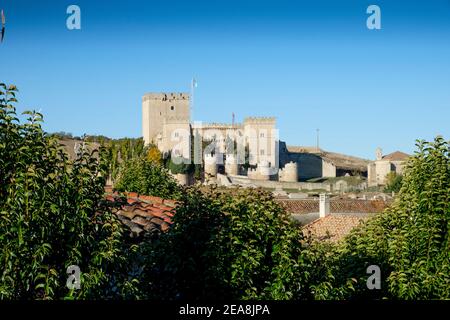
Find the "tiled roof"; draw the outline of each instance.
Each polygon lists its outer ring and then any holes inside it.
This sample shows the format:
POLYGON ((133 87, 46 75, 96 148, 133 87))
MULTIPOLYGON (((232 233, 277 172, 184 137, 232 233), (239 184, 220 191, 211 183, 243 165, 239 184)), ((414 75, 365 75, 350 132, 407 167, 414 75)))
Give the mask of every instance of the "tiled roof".
POLYGON ((288 151, 288 152, 299 153, 322 153, 323 151, 323 150, 314 146, 293 146, 287 145, 286 147, 288 151))
MULTIPOLYGON (((331 199, 330 204, 331 212, 338 213, 378 213, 384 211, 391 203, 390 201, 378 200, 367 200, 345 199, 331 199)), ((296 200, 286 199, 278 199, 277 201, 285 208, 287 212, 297 214, 319 212, 319 200, 303 199, 296 200)))
POLYGON ((364 221, 368 219, 368 216, 345 215, 337 215, 331 214, 323 218, 318 219, 308 224, 302 228, 303 233, 308 236, 309 235, 318 240, 325 240, 333 242, 337 242, 341 240, 354 228, 364 221))
POLYGON ((125 226, 126 225, 130 231, 130 237, 134 238, 149 237, 153 237, 158 235, 162 232, 166 232, 172 223, 171 219, 174 215, 177 203, 173 200, 163 199, 158 197, 142 195, 135 193, 125 193, 126 198, 126 202, 116 193, 111 193, 109 189, 105 189, 106 193, 106 199, 114 212, 125 226))
POLYGON ((399 151, 397 151, 390 154, 383 156, 382 160, 397 161, 404 161, 406 160, 411 156, 407 154, 399 151))
POLYGON ((319 201, 317 200, 311 200, 307 199, 303 200, 277 199, 277 202, 281 204, 286 210, 289 213, 293 213, 297 214, 304 213, 310 213, 319 212, 319 201))

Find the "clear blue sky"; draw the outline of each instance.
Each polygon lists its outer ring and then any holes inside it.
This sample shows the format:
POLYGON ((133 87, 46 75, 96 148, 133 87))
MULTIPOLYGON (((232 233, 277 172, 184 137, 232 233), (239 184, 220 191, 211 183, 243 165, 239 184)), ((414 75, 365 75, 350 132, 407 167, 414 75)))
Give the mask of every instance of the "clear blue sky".
POLYGON ((18 85, 20 92, 19 112, 30 108, 41 109, 45 116, 45 129, 50 132, 65 131, 75 134, 101 134, 115 138, 141 136, 141 95, 154 91, 189 91, 190 78, 195 77, 198 81, 193 118, 201 121, 231 122, 231 113, 235 112, 237 122, 248 116, 276 116, 281 140, 293 145, 315 145, 317 127, 321 132, 321 148, 373 159, 376 147, 381 146, 386 153, 397 150, 413 152, 415 138, 431 139, 438 133, 450 138, 450 0, 414 1, 349 1, 308 1, 188 0, 106 1, 63 0, 47 1, 0 0, 0 7, 6 11, 7 25, 5 40, 0 46, 0 81, 18 85), (366 9, 371 3, 381 6, 382 31, 366 29, 366 9), (66 9, 72 3, 81 7, 82 30, 69 31, 66 27, 66 9))

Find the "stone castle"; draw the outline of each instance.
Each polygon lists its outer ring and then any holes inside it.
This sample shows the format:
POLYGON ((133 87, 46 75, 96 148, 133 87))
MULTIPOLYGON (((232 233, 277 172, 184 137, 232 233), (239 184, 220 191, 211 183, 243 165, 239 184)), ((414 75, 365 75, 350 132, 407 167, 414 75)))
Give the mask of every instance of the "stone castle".
MULTIPOLYGON (((248 169, 247 174, 256 179, 268 180, 278 172, 279 163, 278 154, 278 140, 276 126, 276 119, 272 117, 253 117, 245 118, 243 122, 230 124, 222 123, 205 123, 197 122, 191 123, 190 110, 190 98, 188 93, 150 93, 143 96, 142 103, 142 127, 144 141, 146 145, 154 143, 164 155, 168 154, 181 156, 185 159, 196 160, 191 158, 191 150, 194 138, 203 141, 214 141, 214 147, 209 148, 211 152, 208 152, 208 145, 200 156, 206 172, 212 176, 216 175, 222 165, 226 173, 237 175, 240 174, 239 166, 245 162, 245 147, 248 151, 248 163, 255 168, 248 169)), ((289 174, 288 170, 297 170, 293 163, 284 173, 284 179, 290 179, 290 177, 297 177, 297 173, 289 174)))
MULTIPOLYGON (((279 186, 270 183, 277 182, 286 187, 298 188, 299 181, 305 181, 318 178, 331 178, 350 175, 367 176, 368 168, 370 173, 374 171, 372 163, 366 160, 336 153, 327 152, 316 147, 299 147, 289 146, 279 139, 275 117, 248 117, 241 123, 212 123, 192 122, 190 111, 190 93, 147 93, 142 98, 142 133, 145 144, 155 144, 164 156, 178 157, 187 163, 198 163, 203 165, 205 176, 209 179, 220 178, 223 184, 232 183, 239 181, 266 182, 265 187, 279 186)), ((182 176, 181 180, 185 183, 189 180, 182 176)))

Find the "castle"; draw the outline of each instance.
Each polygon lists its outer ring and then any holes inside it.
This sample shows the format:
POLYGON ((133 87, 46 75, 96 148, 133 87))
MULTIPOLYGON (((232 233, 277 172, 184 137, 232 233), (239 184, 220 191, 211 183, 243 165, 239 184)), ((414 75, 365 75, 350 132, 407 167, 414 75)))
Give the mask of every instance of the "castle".
POLYGON ((188 163, 202 164, 206 177, 213 179, 221 176, 244 178, 254 181, 277 181, 283 183, 296 183, 301 179, 342 176, 357 172, 362 175, 367 174, 367 163, 361 159, 323 151, 317 148, 297 147, 291 147, 280 141, 275 117, 248 117, 241 123, 212 123, 192 122, 190 112, 190 93, 148 93, 142 97, 142 133, 145 144, 154 144, 165 156, 169 155, 174 159, 188 163))

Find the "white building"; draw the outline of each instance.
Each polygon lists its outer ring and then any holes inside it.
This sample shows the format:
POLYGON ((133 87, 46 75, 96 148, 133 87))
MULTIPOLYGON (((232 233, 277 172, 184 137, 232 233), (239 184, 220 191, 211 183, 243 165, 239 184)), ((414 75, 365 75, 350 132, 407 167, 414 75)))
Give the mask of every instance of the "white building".
POLYGON ((368 165, 368 183, 369 187, 374 186, 382 186, 386 185, 386 178, 389 173, 394 172, 398 175, 402 174, 406 162, 410 155, 399 151, 394 152, 390 154, 383 156, 382 151, 379 147, 376 152, 376 160, 372 162, 368 165))

